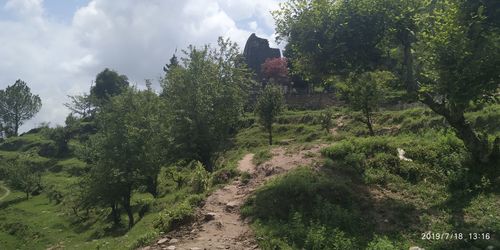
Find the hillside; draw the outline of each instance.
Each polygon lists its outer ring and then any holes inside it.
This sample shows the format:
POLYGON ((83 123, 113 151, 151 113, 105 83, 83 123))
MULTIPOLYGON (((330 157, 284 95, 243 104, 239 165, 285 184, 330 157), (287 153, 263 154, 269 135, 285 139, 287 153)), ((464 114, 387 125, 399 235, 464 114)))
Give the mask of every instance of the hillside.
MULTIPOLYGON (((105 214, 92 210, 89 216, 76 217, 70 207, 72 189, 86 169, 85 163, 76 159, 72 153, 60 159, 54 153, 54 141, 49 139, 40 131, 7 140, 0 144, 0 156, 4 162, 26 152, 32 153, 30 159, 43 170, 40 193, 27 200, 22 192, 13 190, 0 203, 0 244, 8 249, 35 249, 56 248, 79 249, 133 249, 164 238, 163 234, 173 230, 172 235, 179 226, 191 224, 210 201, 202 202, 210 194, 234 180, 251 187, 245 194, 241 214, 251 226, 261 249, 363 249, 399 249, 419 246, 427 249, 500 247, 500 242, 495 234, 500 228, 498 180, 479 182, 483 186, 478 186, 474 180, 469 183, 461 177, 468 164, 463 145, 445 125, 443 120, 424 108, 418 107, 400 110, 385 110, 375 114, 375 137, 368 137, 366 126, 358 121, 356 113, 338 107, 333 109, 334 127, 328 132, 321 128, 320 117, 323 111, 288 111, 281 115, 273 129, 277 146, 267 147, 267 136, 256 123, 252 115, 248 115, 234 141, 234 145, 220 157, 214 173, 204 177, 207 187, 197 194, 192 191, 194 171, 179 172, 176 178, 166 173, 160 179, 161 196, 154 198, 145 192, 135 192, 132 200, 135 216, 141 218, 130 231, 112 227, 104 218, 105 214), (238 163, 247 153, 254 153, 254 166, 287 169, 288 173, 278 171, 280 177, 264 181, 256 173, 247 174, 245 169, 237 170, 238 163), (436 232, 478 233, 490 233, 490 240, 423 240, 421 233, 436 232), (315 164, 289 161, 285 158, 320 145, 324 148, 320 151, 303 154, 304 158, 317 159, 315 164), (403 149, 408 161, 399 159, 397 149, 403 149)), ((478 130, 485 130, 500 135, 500 105, 494 105, 480 111, 467 114, 478 130)), ((189 239, 180 236, 181 243, 189 244, 189 239)), ((76 140, 69 145, 78 146, 76 140)))

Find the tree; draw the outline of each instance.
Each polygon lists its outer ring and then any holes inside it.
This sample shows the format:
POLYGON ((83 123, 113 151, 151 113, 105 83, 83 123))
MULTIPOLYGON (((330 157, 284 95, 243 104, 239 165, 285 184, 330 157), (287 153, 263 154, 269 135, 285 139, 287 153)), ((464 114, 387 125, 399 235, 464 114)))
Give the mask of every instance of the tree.
POLYGON ((281 8, 272 13, 276 23, 276 29, 278 36, 278 41, 286 41, 289 58, 294 66, 307 80, 316 79, 321 82, 326 80, 332 75, 341 75, 346 76, 353 71, 370 71, 375 69, 384 62, 384 51, 376 45, 383 41, 386 28, 386 21, 383 15, 378 15, 378 9, 384 6, 368 5, 372 0, 345 1, 327 0, 314 1, 308 0, 291 0, 280 4, 281 8))
POLYGON ((168 74, 169 70, 173 67, 179 66, 179 62, 177 57, 175 54, 170 58, 169 63, 168 63, 163 67, 163 71, 167 74, 168 74))
POLYGON ((25 193, 27 201, 29 198, 30 194, 41 189, 41 176, 40 172, 36 170, 36 166, 27 159, 31 156, 21 156, 20 158, 8 163, 6 168, 7 176, 6 180, 8 185, 13 188, 21 191, 25 193))
POLYGON ((4 131, 8 135, 12 134, 17 137, 19 128, 25 121, 30 119, 41 109, 41 98, 37 95, 33 95, 30 89, 25 82, 21 80, 17 80, 12 86, 7 86, 6 90, 0 90, 0 116, 4 123, 4 131))
POLYGON ((268 133, 269 145, 272 145, 272 126, 275 121, 277 117, 284 109, 284 99, 283 94, 280 88, 273 84, 268 84, 264 89, 261 95, 258 99, 255 109, 255 113, 257 114, 260 123, 268 133))
POLYGON ((129 219, 129 227, 134 226, 134 218, 130 202, 132 192, 141 186, 145 186, 149 192, 156 196, 157 178, 163 159, 166 139, 164 135, 164 109, 159 97, 150 89, 142 91, 127 89, 120 95, 111 98, 97 115, 97 121, 99 128, 99 132, 93 136, 83 157, 92 167, 87 179, 87 190, 92 204, 110 207, 115 223, 119 223, 119 207, 124 209, 129 219))
POLYGON ((386 0, 382 2, 371 0, 325 1, 292 0, 282 5, 282 9, 274 13, 277 24, 277 31, 281 39, 287 39, 296 56, 296 66, 302 71, 310 74, 345 75, 350 72, 362 73, 379 69, 391 70, 398 74, 392 62, 394 58, 402 64, 401 79, 405 82, 410 96, 415 96, 435 112, 444 117, 476 161, 487 165, 498 159, 500 152, 500 137, 491 143, 486 135, 479 135, 465 118, 465 114, 470 104, 484 102, 497 93, 500 80, 500 49, 498 21, 498 4, 493 1, 416 1, 386 0))
POLYGON ((115 71, 107 68, 99 73, 96 77, 95 86, 91 87, 90 94, 90 98, 97 106, 101 106, 108 101, 110 97, 118 95, 129 86, 128 78, 124 75, 120 75, 115 71))
POLYGON ((484 163, 494 163, 499 157, 500 138, 496 138, 493 145, 488 141, 488 135, 479 135, 467 120, 464 114, 472 103, 479 103, 494 99, 499 90, 500 78, 500 27, 490 24, 496 20, 487 14, 493 11, 491 1, 439 1, 431 3, 430 11, 421 17, 419 40, 415 45, 417 57, 421 66, 418 77, 420 100, 438 114, 444 117, 455 130, 458 137, 464 142, 465 146, 477 162, 484 163))
POLYGON ((81 94, 83 95, 68 96, 71 100, 70 99, 70 103, 65 103, 64 106, 71 110, 71 113, 79 116, 82 118, 86 118, 92 115, 94 108, 92 104, 91 97, 87 94, 81 94))
POLYGON ((394 80, 394 77, 392 73, 387 71, 376 71, 372 72, 365 72, 361 74, 351 74, 346 82, 337 85, 338 90, 345 98, 352 109, 362 112, 364 119, 361 121, 366 124, 369 130, 370 135, 374 137, 375 133, 373 127, 373 112, 377 111, 380 103, 383 99, 387 90, 389 82, 394 80))
POLYGON ((191 46, 185 52, 185 56, 181 60, 182 64, 170 68, 162 84, 163 90, 162 95, 165 99, 168 115, 169 133, 171 137, 169 149, 172 164, 178 160, 198 160, 211 171, 215 154, 225 147, 229 139, 236 131, 238 122, 243 112, 243 108, 249 88, 252 83, 251 74, 244 64, 237 45, 227 40, 219 38, 218 47, 213 49, 208 45, 201 49, 191 46))
POLYGON ((262 65, 262 72, 264 77, 269 81, 271 81, 280 84, 287 84, 289 81, 287 64, 287 60, 284 58, 268 58, 262 65))

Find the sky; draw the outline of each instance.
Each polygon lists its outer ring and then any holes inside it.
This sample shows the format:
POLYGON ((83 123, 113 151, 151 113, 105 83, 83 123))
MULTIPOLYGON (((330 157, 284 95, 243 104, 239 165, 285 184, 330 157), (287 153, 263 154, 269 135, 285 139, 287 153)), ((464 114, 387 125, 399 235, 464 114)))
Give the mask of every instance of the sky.
POLYGON ((176 51, 180 51, 190 45, 201 46, 205 44, 215 44, 219 36, 229 38, 243 48, 248 37, 253 33, 270 41, 271 46, 277 47, 274 37, 274 20, 269 12, 278 8, 280 0, 122 0, 118 1, 106 0, 0 0, 0 90, 20 79, 28 83, 32 93, 40 95, 42 102, 42 109, 36 116, 21 127, 21 131, 26 131, 44 122, 48 122, 51 126, 62 125, 69 112, 63 104, 69 101, 67 95, 76 95, 88 92, 91 84, 97 74, 106 67, 128 76, 132 84, 141 87, 147 78, 157 83, 162 74, 162 67, 176 51))

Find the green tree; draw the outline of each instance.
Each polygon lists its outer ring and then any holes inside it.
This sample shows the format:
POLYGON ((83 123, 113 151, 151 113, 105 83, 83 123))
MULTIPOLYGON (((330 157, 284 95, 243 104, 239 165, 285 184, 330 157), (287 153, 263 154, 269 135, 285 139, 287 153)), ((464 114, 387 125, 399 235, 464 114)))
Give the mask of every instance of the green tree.
POLYGON ((498 91, 499 81, 500 39, 498 23, 498 5, 492 1, 412 1, 394 0, 376 1, 372 0, 326 1, 291 0, 283 4, 280 10, 274 13, 280 38, 288 40, 296 58, 295 67, 308 74, 345 75, 350 72, 361 73, 378 69, 388 69, 399 75, 411 95, 416 97, 438 114, 443 116, 453 128, 475 160, 483 163, 494 162, 500 151, 500 138, 491 143, 486 135, 479 135, 465 118, 464 114, 471 104, 491 100, 498 91), (399 69, 393 65, 393 59, 400 63, 399 69))
POLYGON ((11 162, 7 162, 7 167, 5 168, 7 173, 6 181, 9 186, 13 188, 21 191, 25 193, 27 199, 29 199, 30 194, 41 189, 41 173, 37 170, 37 166, 28 160, 30 156, 21 156, 21 157, 11 162))
POLYGON ((163 67, 163 71, 167 74, 168 74, 169 70, 173 67, 179 66, 179 61, 176 55, 175 54, 170 58, 169 63, 168 63, 163 67))
POLYGON ((168 116, 170 143, 169 150, 172 163, 182 159, 191 160, 199 160, 211 172, 213 163, 213 156, 227 145, 227 140, 235 133, 238 122, 243 112, 243 106, 245 102, 249 87, 252 82, 251 75, 243 62, 237 45, 219 37, 217 49, 206 46, 200 49, 190 46, 181 60, 182 64, 170 68, 162 84, 163 90, 162 95, 165 99, 168 116))
POLYGON ((282 91, 279 87, 273 84, 267 84, 262 93, 258 99, 255 109, 255 113, 257 114, 260 123, 268 133, 269 145, 272 145, 272 126, 275 121, 277 117, 284 109, 284 99, 282 91))
POLYGON ((392 73, 387 71, 374 71, 372 72, 366 72, 359 74, 351 74, 348 78, 346 82, 337 85, 339 91, 346 100, 352 109, 362 112, 364 119, 361 121, 366 124, 369 130, 370 135, 374 137, 375 133, 373 127, 373 113, 378 110, 378 108, 385 95, 388 90, 388 83, 394 80, 394 77, 392 73))
POLYGON ((92 115, 94 110, 91 99, 90 95, 86 94, 84 94, 80 95, 69 96, 67 97, 71 99, 69 103, 65 103, 64 106, 70 109, 71 113, 79 116, 82 118, 86 118, 92 115))
POLYGON ((494 163, 498 158, 500 143, 500 137, 491 145, 487 135, 479 135, 465 118, 464 114, 472 103, 479 103, 494 99, 499 90, 500 82, 500 27, 490 24, 495 22, 495 17, 487 15, 495 11, 494 6, 490 1, 436 1, 430 3, 429 12, 421 16, 419 22, 420 29, 419 38, 415 46, 416 54, 421 66, 418 77, 420 100, 428 106, 435 112, 443 116, 455 130, 457 135, 464 143, 466 147, 476 161, 484 163, 494 163))
POLYGON ((90 93, 90 97, 96 106, 101 106, 108 101, 110 97, 118 95, 124 91, 129 85, 128 78, 124 75, 119 75, 116 71, 106 68, 96 76, 95 85, 91 87, 90 93))
POLYGON ((140 91, 133 89, 127 89, 120 95, 111 98, 97 115, 97 121, 99 128, 98 133, 92 137, 88 146, 82 158, 92 166, 89 176, 86 178, 89 203, 102 206, 108 206, 112 209, 112 213, 115 223, 119 222, 119 206, 125 210, 129 219, 129 227, 134 226, 134 218, 130 202, 133 191, 142 186, 146 186, 147 190, 156 196, 157 178, 163 159, 166 139, 162 136, 166 130, 163 126, 165 119, 161 100, 151 89, 140 91))
POLYGON ((383 41, 386 28, 384 16, 378 14, 378 8, 369 5, 370 0, 345 1, 325 0, 291 0, 280 4, 281 8, 272 13, 276 21, 276 29, 278 36, 278 41, 287 41, 287 54, 295 70, 299 71, 308 80, 324 81, 332 75, 347 75, 354 71, 367 71, 376 69, 383 61, 385 53, 380 47, 374 46, 383 41))
POLYGON ((7 135, 11 135, 17 136, 19 128, 25 121, 30 119, 41 109, 41 98, 37 95, 33 95, 30 89, 25 82, 21 80, 17 80, 12 86, 7 86, 6 90, 0 90, 0 116, 4 124, 4 131, 7 135))

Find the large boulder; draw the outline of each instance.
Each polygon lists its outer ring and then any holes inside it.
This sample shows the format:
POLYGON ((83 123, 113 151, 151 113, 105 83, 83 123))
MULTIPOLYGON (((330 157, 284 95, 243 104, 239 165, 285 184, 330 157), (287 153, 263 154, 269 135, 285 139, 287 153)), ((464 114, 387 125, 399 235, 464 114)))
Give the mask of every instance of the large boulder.
POLYGON ((280 49, 276 48, 270 48, 268 40, 261 38, 257 37, 253 32, 248 39, 245 46, 243 54, 246 62, 250 69, 252 69, 256 74, 257 80, 261 81, 262 79, 261 66, 267 59, 272 58, 277 58, 281 57, 280 49))

